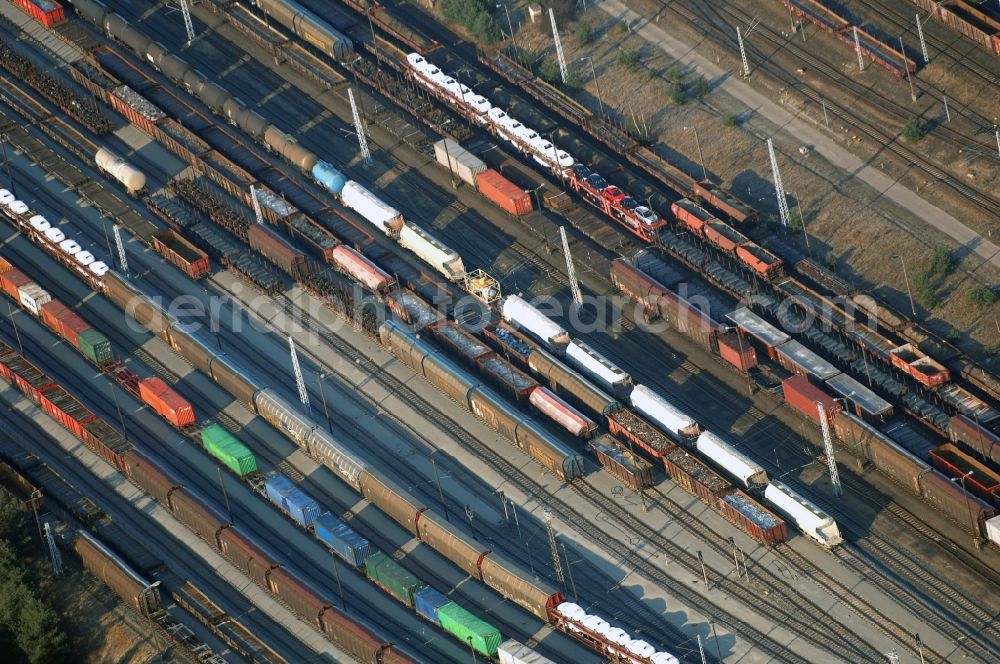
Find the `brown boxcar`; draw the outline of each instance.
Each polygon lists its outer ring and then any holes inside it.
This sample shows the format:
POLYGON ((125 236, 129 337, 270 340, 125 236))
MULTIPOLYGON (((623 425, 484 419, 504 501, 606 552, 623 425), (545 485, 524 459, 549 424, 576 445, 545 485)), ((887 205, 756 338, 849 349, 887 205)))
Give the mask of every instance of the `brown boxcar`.
POLYGON ((580 406, 597 416, 603 415, 610 409, 619 407, 618 402, 571 369, 567 367, 547 352, 536 347, 530 353, 527 360, 530 369, 551 391, 575 405, 580 406))
POLYGON ((262 224, 251 224, 248 229, 248 242, 250 246, 295 279, 304 278, 308 273, 308 260, 304 254, 290 245, 279 235, 268 227, 262 224))
POLYGON ((334 607, 328 607, 320 617, 320 629, 335 645, 346 653, 350 653, 361 662, 368 664, 416 664, 412 659, 395 650, 375 634, 359 624, 334 607))
POLYGON ((755 349, 748 340, 744 340, 737 331, 718 336, 719 351, 721 358, 741 371, 746 372, 758 365, 758 361, 755 349))
POLYGON ((470 394, 479 384, 465 376, 451 361, 436 353, 428 353, 423 360, 421 368, 423 376, 432 384, 454 400, 468 411, 470 394))
POLYGON ((606 417, 609 429, 612 433, 633 443, 653 457, 660 458, 668 451, 676 447, 673 441, 655 427, 648 423, 645 419, 625 407, 618 407, 606 413, 606 417))
POLYGON ((414 502, 414 497, 393 481, 379 472, 370 470, 362 476, 362 493, 365 498, 413 534, 417 534, 417 515, 428 508, 421 502, 414 502))
POLYGON ((24 512, 41 509, 44 501, 44 497, 37 487, 15 469, 6 463, 0 462, 0 489, 24 512))
POLYGON ((996 514, 996 510, 976 497, 965 492, 958 483, 951 480, 936 470, 932 470, 923 476, 921 481, 923 498, 929 502, 952 519, 977 533, 982 533, 985 521, 996 514))
POLYGON ((1000 507, 1000 474, 987 467, 963 452, 950 442, 931 451, 930 456, 931 463, 939 470, 950 478, 962 478, 959 484, 964 483, 966 490, 982 499, 995 507, 1000 507))
POLYGON ((151 301, 144 295, 138 293, 126 282, 122 281, 120 277, 114 272, 109 272, 104 275, 103 290, 106 297, 142 325, 159 337, 168 340, 168 330, 171 322, 161 307, 151 301))
POLYGON ((300 581, 289 571, 281 567, 273 567, 267 574, 267 583, 265 587, 302 619, 318 629, 321 628, 321 617, 332 604, 317 595, 300 581))
POLYGON ((481 419, 490 427, 508 439, 516 442, 517 428, 522 418, 505 405, 491 390, 477 389, 470 396, 469 403, 474 414, 481 419))
POLYGON ((262 588, 269 588, 267 576, 270 571, 278 567, 276 562, 253 542, 233 528, 225 528, 218 534, 217 546, 226 558, 262 588))
POLYGON ((642 304, 646 312, 647 317, 659 315, 659 300, 668 292, 666 287, 658 281, 623 258, 617 258, 612 261, 610 274, 612 282, 622 292, 642 304))
POLYGON ((477 174, 476 181, 479 192, 488 199, 512 215, 519 216, 527 214, 533 210, 532 200, 529 193, 515 185, 498 172, 491 169, 488 169, 477 174))
POLYGON ((185 488, 181 487, 169 491, 169 507, 173 515, 211 545, 217 548, 220 531, 228 527, 228 521, 212 509, 190 494, 185 488))
POLYGON ((683 298, 671 292, 667 292, 659 301, 658 313, 662 319, 675 329, 711 352, 718 352, 718 335, 725 329, 709 316, 683 298))
POLYGON ((561 443, 547 432, 541 425, 529 419, 523 419, 517 427, 516 436, 516 442, 521 449, 544 466, 563 481, 570 481, 583 476, 584 465, 583 458, 577 453, 561 443))
POLYGON ((217 355, 211 361, 210 374, 213 380, 237 400, 253 409, 253 396, 258 390, 257 386, 244 374, 224 357, 217 355))
POLYGON ((169 344, 174 351, 190 363, 195 370, 211 375, 211 362, 216 353, 210 348, 198 341, 185 325, 175 324, 169 331, 169 344))
POLYGON ((462 533, 453 525, 447 522, 435 513, 428 510, 420 513, 417 520, 418 537, 436 551, 460 567, 470 576, 477 579, 481 578, 480 561, 490 551, 473 538, 462 533))
POLYGON ((209 258, 207 254, 196 247, 172 230, 163 230, 153 234, 153 249, 164 256, 166 260, 180 269, 193 279, 199 279, 210 273, 211 269, 209 258))
POLYGON ((482 560, 481 567, 483 581, 503 596, 508 598, 540 619, 547 622, 550 610, 563 601, 563 595, 543 581, 536 580, 533 575, 528 579, 520 567, 496 552, 492 552, 482 560))
POLYGON ((73 541, 73 550, 80 558, 85 568, 117 594, 122 600, 145 616, 162 609, 158 588, 149 588, 149 581, 143 578, 107 548, 84 531, 80 531, 75 534, 73 541))
POLYGON ((103 420, 96 419, 83 424, 83 441, 94 451, 109 463, 124 473, 128 472, 125 455, 133 446, 126 440, 123 435, 103 420))
POLYGON ((950 418, 949 423, 949 438, 955 442, 962 442, 984 458, 990 460, 994 463, 1000 465, 1000 437, 985 428, 980 424, 963 415, 957 415, 950 418))
POLYGON ((179 488, 180 484, 174 481, 146 457, 136 449, 132 449, 125 454, 126 468, 126 474, 132 481, 170 511, 170 502, 169 498, 173 490, 179 488))
POLYGON ((834 433, 850 452, 864 461, 868 461, 880 472, 917 495, 921 493, 920 478, 930 470, 930 466, 897 444, 884 434, 853 414, 843 411, 832 418, 834 433))
POLYGON ((634 490, 638 490, 652 485, 654 481, 654 475, 653 466, 607 435, 603 435, 590 442, 591 448, 601 464, 608 472, 634 490))

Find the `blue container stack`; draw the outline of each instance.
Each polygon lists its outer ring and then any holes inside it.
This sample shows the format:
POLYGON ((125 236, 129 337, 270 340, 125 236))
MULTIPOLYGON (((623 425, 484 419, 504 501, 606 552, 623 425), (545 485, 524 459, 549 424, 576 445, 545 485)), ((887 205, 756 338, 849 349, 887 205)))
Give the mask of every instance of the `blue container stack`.
POLYGON ((440 621, 438 617, 438 609, 452 601, 434 588, 428 586, 414 594, 414 608, 417 613, 428 620, 436 624, 440 625, 440 621))
POLYGON ((315 535, 332 550, 353 565, 359 567, 364 564, 371 552, 371 547, 369 541, 354 531, 346 524, 328 512, 320 516, 315 522, 315 535))

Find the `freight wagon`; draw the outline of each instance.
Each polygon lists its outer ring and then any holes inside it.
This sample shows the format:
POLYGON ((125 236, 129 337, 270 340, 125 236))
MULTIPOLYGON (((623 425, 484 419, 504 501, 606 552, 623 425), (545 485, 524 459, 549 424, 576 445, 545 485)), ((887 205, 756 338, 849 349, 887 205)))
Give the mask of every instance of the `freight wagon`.
POLYGON ((974 42, 985 50, 1000 57, 1000 20, 992 17, 988 14, 973 1, 965 0, 913 0, 914 4, 929 12, 935 19, 974 42))
POLYGON ((804 534, 823 546, 829 548, 840 544, 843 540, 836 522, 814 505, 782 483, 772 479, 764 491, 765 499, 779 511, 790 519, 801 529, 804 534))
POLYGON ((931 451, 930 456, 931 463, 939 470, 949 477, 954 479, 969 492, 995 507, 1000 508, 1000 474, 984 465, 963 452, 953 444, 948 443, 931 451))
POLYGON ((652 465, 607 435, 603 435, 590 442, 589 445, 603 467, 612 475, 634 490, 639 491, 652 485, 654 481, 654 473, 652 465))
POLYGON ((197 280, 209 274, 211 270, 210 262, 207 254, 196 247, 172 230, 165 230, 154 233, 152 244, 154 250, 161 254, 172 264, 180 269, 193 279, 197 280))
POLYGON ((52 28, 65 21, 65 15, 63 7, 54 0, 13 0, 13 4, 27 13, 38 22, 48 28, 52 28))

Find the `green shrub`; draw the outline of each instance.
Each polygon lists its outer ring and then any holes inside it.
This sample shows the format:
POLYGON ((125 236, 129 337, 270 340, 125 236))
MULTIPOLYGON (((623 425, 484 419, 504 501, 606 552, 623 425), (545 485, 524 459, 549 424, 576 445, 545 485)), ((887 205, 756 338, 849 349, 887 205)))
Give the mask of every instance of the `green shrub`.
POLYGON ((576 24, 574 32, 577 45, 584 46, 590 43, 594 38, 593 29, 590 23, 585 21, 581 21, 576 24))
POLYGON ((501 31, 499 25, 492 15, 493 4, 484 0, 442 0, 441 9, 446 20, 463 25, 478 43, 490 43, 498 41, 501 37, 501 31))
POLYGON ((928 271, 931 276, 945 276, 951 273, 954 269, 954 262, 952 254, 948 249, 942 246, 937 246, 933 253, 928 271))
POLYGON ((618 62, 633 71, 637 69, 639 65, 639 52, 634 49, 628 49, 624 48, 619 51, 618 58, 618 62))
POLYGON ((672 66, 666 70, 665 74, 665 78, 669 81, 673 83, 680 84, 683 78, 681 72, 676 66, 672 66))
POLYGON ((918 142, 926 136, 926 130, 918 118, 912 117, 903 128, 903 137, 910 142, 918 142))
POLYGON ((1000 296, 993 289, 986 287, 980 287, 972 290, 967 293, 967 300, 972 304, 982 307, 992 306, 1000 300, 1000 296))
POLYGON ((831 270, 835 271, 837 266, 837 258, 835 254, 831 251, 825 255, 824 261, 827 267, 831 270))
POLYGON ((728 127, 737 127, 738 121, 735 115, 731 113, 725 113, 722 118, 722 122, 723 126, 728 127))
POLYGON ((568 88, 576 90, 584 87, 584 75, 579 66, 569 66, 567 72, 567 76, 565 84, 568 88))
POLYGON ((553 57, 549 57, 544 59, 539 68, 539 74, 542 79, 550 83, 555 83, 561 80, 561 71, 557 60, 553 57))
POLYGON ((668 97, 673 104, 678 105, 684 104, 686 101, 686 97, 683 86, 679 83, 675 82, 670 82, 668 89, 668 97))
POLYGON ((928 310, 935 308, 940 302, 937 292, 928 274, 924 273, 919 273, 914 280, 914 288, 921 304, 928 310))
POLYGON ((710 92, 710 88, 708 82, 703 76, 699 77, 695 85, 695 95, 699 101, 703 99, 710 92))

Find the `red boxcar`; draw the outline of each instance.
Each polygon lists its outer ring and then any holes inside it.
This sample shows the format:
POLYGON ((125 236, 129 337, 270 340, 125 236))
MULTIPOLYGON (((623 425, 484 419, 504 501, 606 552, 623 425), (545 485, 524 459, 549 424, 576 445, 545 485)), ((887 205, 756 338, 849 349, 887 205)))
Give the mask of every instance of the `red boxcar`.
POLYGON ((805 378, 797 374, 786 379, 782 383, 783 390, 786 403, 803 413, 819 425, 820 421, 816 404, 817 400, 822 403, 827 414, 829 423, 842 409, 841 404, 817 387, 813 385, 805 378))
POLYGON ((83 425, 83 442, 106 461, 124 473, 128 473, 125 455, 132 447, 122 434, 101 419, 96 419, 83 425))
POLYGON ((43 25, 50 28, 64 21, 65 19, 64 9, 60 4, 51 0, 13 0, 14 4, 23 10, 43 25))
POLYGON ((195 417, 193 409, 190 403, 165 384, 163 380, 154 376, 139 380, 138 387, 140 398, 162 417, 179 429, 195 424, 195 417))
POLYGON ((724 334, 718 337, 719 350, 721 358, 744 373, 758 364, 758 360, 755 349, 749 341, 741 338, 738 332, 724 334))

